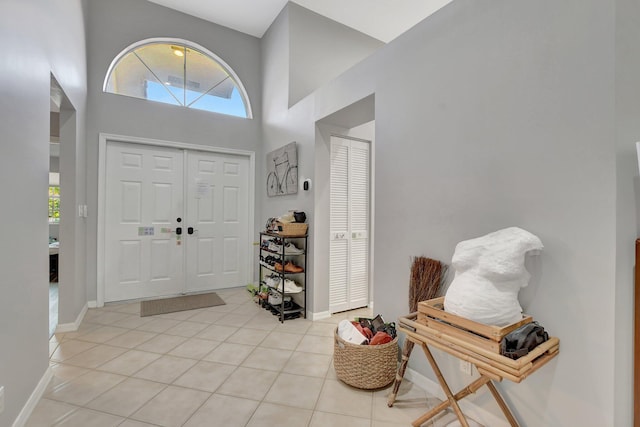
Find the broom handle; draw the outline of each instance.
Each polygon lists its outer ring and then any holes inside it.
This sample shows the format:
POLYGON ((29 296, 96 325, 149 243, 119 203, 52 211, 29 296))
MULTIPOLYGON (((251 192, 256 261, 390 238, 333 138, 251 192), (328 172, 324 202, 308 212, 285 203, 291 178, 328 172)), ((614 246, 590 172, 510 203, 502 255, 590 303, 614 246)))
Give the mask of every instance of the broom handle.
POLYGON ((396 399, 397 394, 405 373, 408 362, 412 351, 414 346, 414 342, 408 339, 405 339, 401 361, 401 363, 398 369, 394 383, 394 386, 392 392, 388 398, 388 406, 392 407, 396 399))

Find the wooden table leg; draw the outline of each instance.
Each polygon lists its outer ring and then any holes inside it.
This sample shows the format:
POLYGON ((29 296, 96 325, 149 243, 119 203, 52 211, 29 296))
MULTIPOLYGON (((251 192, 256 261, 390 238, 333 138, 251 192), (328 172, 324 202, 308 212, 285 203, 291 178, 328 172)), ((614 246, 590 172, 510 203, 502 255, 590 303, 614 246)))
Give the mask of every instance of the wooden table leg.
POLYGON ((519 427, 519 425, 506 403, 493 383, 490 380, 487 384, 487 386, 491 392, 494 398, 497 402, 500 408, 512 427, 519 427))
POLYGON ((425 343, 422 343, 421 346, 432 367, 441 386, 450 404, 457 416, 460 422, 462 427, 469 427, 469 425, 456 400, 444 378, 435 360, 430 351, 425 343))
POLYGON ((414 342, 406 338, 404 343, 402 356, 400 365, 398 369, 394 383, 393 389, 391 393, 388 398, 388 402, 387 403, 389 407, 392 407, 394 403, 406 370, 407 365, 412 351, 414 346, 414 342))
MULTIPOLYGON (((480 388, 487 383, 490 382, 490 377, 482 376, 473 382, 453 396, 456 401, 458 401, 464 398, 469 395, 474 393, 480 388)), ((430 410, 412 423, 413 426, 416 427, 420 426, 440 412, 444 410, 450 406, 450 400, 445 400, 430 410)))

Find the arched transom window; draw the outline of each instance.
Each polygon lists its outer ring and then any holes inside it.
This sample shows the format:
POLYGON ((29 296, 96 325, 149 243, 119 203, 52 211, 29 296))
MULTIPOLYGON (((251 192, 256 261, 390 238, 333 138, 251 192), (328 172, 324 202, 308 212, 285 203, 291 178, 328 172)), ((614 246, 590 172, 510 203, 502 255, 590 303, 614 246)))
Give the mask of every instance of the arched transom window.
POLYGON ((103 88, 105 92, 128 96, 180 106, 247 118, 252 118, 250 103, 244 87, 235 73, 227 64, 207 49, 185 40, 167 39, 149 39, 131 45, 114 59, 107 73, 103 88))

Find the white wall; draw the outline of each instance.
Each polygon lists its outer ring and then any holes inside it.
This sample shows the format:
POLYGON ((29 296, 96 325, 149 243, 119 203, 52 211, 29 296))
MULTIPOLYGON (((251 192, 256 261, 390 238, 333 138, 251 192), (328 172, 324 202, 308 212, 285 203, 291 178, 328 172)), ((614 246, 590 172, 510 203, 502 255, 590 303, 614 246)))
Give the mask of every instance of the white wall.
POLYGON ((3 209, 0 224, 2 239, 6 243, 0 250, 0 270, 3 274, 0 289, 0 385, 5 386, 5 411, 0 416, 0 427, 11 426, 48 367, 48 251, 47 246, 48 228, 46 215, 48 199, 50 78, 52 72, 78 111, 79 122, 76 132, 83 139, 86 97, 86 66, 84 28, 82 7, 80 0, 8 0, 3 2, 0 18, 0 38, 3 42, 4 50, 0 60, 0 129, 4 142, 0 147, 0 180, 9 190, 3 192, 3 209))
MULTIPOLYGON (((89 261, 87 267, 87 281, 89 300, 96 300, 97 209, 98 133, 108 133, 252 151, 259 150, 261 141, 260 42, 257 38, 142 0, 89 0, 88 19, 88 50, 89 114, 87 123, 88 201, 90 216, 88 220, 89 237, 87 251, 89 261), (252 105, 254 119, 250 120, 137 99, 101 92, 108 67, 115 56, 132 43, 153 37, 176 37, 194 42, 208 49, 220 57, 236 72, 246 89, 252 105)), ((263 219, 256 219, 255 234, 264 223, 263 219)))
POLYGON ((640 75, 640 31, 637 24, 640 16, 640 4, 633 0, 616 0, 616 61, 616 146, 617 194, 616 209, 617 217, 616 226, 617 230, 615 297, 615 383, 615 426, 631 426, 633 418, 633 330, 634 268, 634 242, 636 237, 640 237, 640 221, 638 215, 640 204, 640 178, 638 174, 638 164, 634 142, 640 141, 640 83, 638 79, 640 75))
MULTIPOLYGON (((314 201, 327 183, 323 181, 322 171, 316 171, 317 159, 320 154, 315 145, 315 123, 320 117, 314 115, 316 98, 312 96, 305 97, 290 108, 289 103, 291 86, 289 80, 291 65, 295 61, 297 70, 311 70, 326 58, 322 55, 313 55, 313 48, 304 53, 301 48, 292 50, 292 37, 301 36, 302 29, 305 25, 314 28, 316 38, 324 37, 322 31, 333 32, 335 23, 299 6, 289 3, 282 11, 262 39, 263 103, 262 152, 258 155, 257 166, 257 196, 261 198, 261 209, 263 221, 270 217, 278 216, 290 210, 306 211, 309 225, 309 254, 307 266, 307 286, 310 291, 307 297, 308 310, 313 313, 326 312, 328 308, 328 293, 320 291, 313 285, 318 276, 323 281, 327 273, 315 267, 316 232, 326 221, 326 216, 319 217, 317 224, 314 219, 319 212, 314 212, 314 201), (312 191, 304 191, 300 188, 296 195, 266 197, 265 154, 293 141, 298 142, 298 176, 314 179, 312 191)), ((356 42, 362 35, 352 30, 352 36, 356 42)), ((354 102, 370 94, 370 92, 358 98, 354 98, 354 102)), ((347 36, 348 29, 342 28, 347 36)))
MULTIPOLYGON (((505 381, 499 386, 524 426, 613 426, 629 412, 629 401, 614 404, 614 393, 621 396, 625 386, 614 383, 617 339, 628 339, 630 326, 622 321, 616 330, 616 308, 626 317, 631 301, 618 300, 615 284, 617 269, 630 270, 629 261, 616 265, 616 173, 614 87, 614 5, 596 0, 555 2, 457 0, 409 31, 289 110, 265 100, 265 147, 276 146, 276 140, 296 139, 304 152, 316 143, 315 121, 375 92, 376 183, 375 310, 390 320, 407 312, 410 258, 421 254, 449 262, 457 242, 515 224, 539 235, 546 247, 538 260, 527 262, 533 271, 532 286, 524 295, 525 309, 561 340, 561 355, 519 386, 505 381)), ((464 381, 451 359, 441 354, 446 375, 458 386, 464 381)), ((499 414, 496 404, 484 392, 472 400, 493 414, 499 414)), ((269 54, 279 48, 268 44, 263 56, 265 70, 283 66, 269 54)), ((424 375, 434 378, 423 357, 415 354, 410 365, 424 375)), ((283 84, 265 74, 265 92, 283 84)), ((292 205, 306 201, 306 194, 287 202, 292 205)))
MULTIPOLYGON (((289 65, 289 7, 285 7, 261 40, 263 107, 262 138, 262 146, 256 157, 256 196, 260 201, 261 209, 257 216, 264 224, 269 217, 279 216, 290 210, 304 211, 307 215, 307 222, 312 229, 314 221, 313 208, 313 192, 298 191, 297 195, 266 197, 266 153, 281 147, 293 141, 298 142, 298 177, 314 178, 314 149, 304 142, 306 128, 312 117, 310 113, 312 98, 305 98, 289 109, 288 105, 289 95, 288 85, 289 65)), ((308 289, 313 289, 313 276, 314 272, 313 257, 314 234, 310 233, 308 248, 306 285, 308 289)), ((313 294, 307 294, 307 308, 313 307, 313 294)))
POLYGON ((337 22, 321 17, 315 13, 294 3, 290 3, 287 7, 289 16, 289 54, 297 60, 289 62, 289 105, 293 105, 303 98, 330 81, 383 46, 383 42, 356 31, 337 22))

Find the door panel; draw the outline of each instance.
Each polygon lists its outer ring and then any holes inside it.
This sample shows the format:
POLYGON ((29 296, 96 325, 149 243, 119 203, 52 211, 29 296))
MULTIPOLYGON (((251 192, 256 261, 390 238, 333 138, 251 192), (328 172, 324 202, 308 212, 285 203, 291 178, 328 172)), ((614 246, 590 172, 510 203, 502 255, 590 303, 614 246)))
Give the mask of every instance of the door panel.
POLYGON ((245 285, 251 274, 246 268, 249 252, 249 161, 246 157, 124 143, 108 142, 107 147, 105 214, 105 302, 225 288, 245 285), (176 227, 182 227, 183 233, 179 238, 175 232, 176 227), (193 234, 188 233, 189 227, 194 229, 193 234), (179 224, 176 218, 183 218, 179 224))
POLYGON ((243 157, 194 151, 187 154, 187 226, 194 228, 194 233, 187 236, 187 247, 186 262, 187 270, 186 287, 187 291, 194 291, 241 286, 248 280, 248 272, 242 270, 248 256, 248 191, 249 161, 243 157))
POLYGON ((370 279, 369 274, 369 254, 370 180, 370 147, 368 143, 335 136, 331 138, 330 205, 330 309, 331 313, 367 306, 369 302, 370 279))
POLYGON ((364 142, 351 140, 350 145, 349 170, 349 207, 350 213, 349 217, 350 223, 350 274, 349 291, 350 308, 356 308, 368 305, 369 283, 369 241, 368 237, 370 204, 370 193, 369 144, 364 142))
POLYGON ((183 208, 181 195, 183 184, 182 154, 180 150, 123 143, 110 142, 107 146, 105 216, 105 302, 179 293, 183 286, 183 258, 182 247, 178 245, 175 236, 170 232, 174 227, 176 218, 182 216, 183 208))
POLYGON ((329 282, 330 302, 330 310, 332 313, 346 310, 349 310, 348 289, 347 285, 348 281, 348 240, 333 238, 330 243, 330 278, 329 282))

